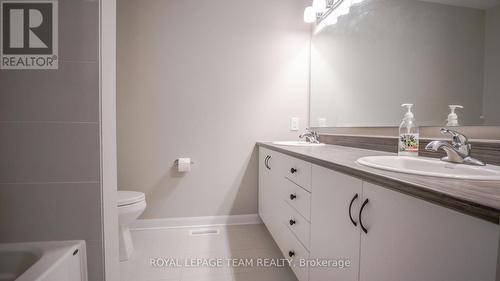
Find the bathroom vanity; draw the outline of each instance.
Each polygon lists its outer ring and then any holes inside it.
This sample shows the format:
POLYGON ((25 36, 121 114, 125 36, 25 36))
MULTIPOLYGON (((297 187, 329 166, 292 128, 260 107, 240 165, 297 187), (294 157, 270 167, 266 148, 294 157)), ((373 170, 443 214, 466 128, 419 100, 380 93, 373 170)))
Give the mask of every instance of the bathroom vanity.
POLYGON ((379 170, 357 164, 356 160, 363 156, 394 155, 390 153, 330 145, 314 147, 296 147, 259 143, 259 214, 285 257, 293 259, 295 264, 292 268, 299 281, 323 281, 327 280, 360 281, 469 281, 473 280, 490 281, 497 280, 499 244, 500 181, 469 181, 420 176, 379 170), (305 260, 330 262, 330 266, 302 266, 305 260), (346 266, 341 268, 333 262, 341 260, 346 266))

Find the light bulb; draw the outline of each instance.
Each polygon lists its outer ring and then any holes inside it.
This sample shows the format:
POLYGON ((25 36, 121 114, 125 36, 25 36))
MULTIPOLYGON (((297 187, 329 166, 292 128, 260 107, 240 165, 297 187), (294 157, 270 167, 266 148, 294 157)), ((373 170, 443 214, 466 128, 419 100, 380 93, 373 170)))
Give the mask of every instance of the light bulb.
POLYGON ((339 16, 346 15, 349 13, 351 4, 351 1, 343 1, 337 8, 339 11, 339 16))
POLYGON ((316 21, 316 14, 313 9, 313 7, 309 6, 305 8, 304 13, 304 22, 308 23, 312 23, 316 21))
POLYGON ((326 6, 327 6, 326 0, 314 0, 312 6, 313 9, 315 13, 322 13, 326 10, 326 6))

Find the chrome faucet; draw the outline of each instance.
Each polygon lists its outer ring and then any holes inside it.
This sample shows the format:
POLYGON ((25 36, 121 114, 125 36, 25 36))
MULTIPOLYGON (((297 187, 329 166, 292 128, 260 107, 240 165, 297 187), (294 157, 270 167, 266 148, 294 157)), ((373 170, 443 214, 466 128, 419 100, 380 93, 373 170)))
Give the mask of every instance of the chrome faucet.
POLYGON ((467 137, 455 131, 446 128, 442 128, 440 133, 452 135, 452 140, 451 144, 445 141, 433 141, 428 144, 425 149, 428 151, 436 152, 440 149, 442 149, 446 152, 447 156, 440 159, 444 161, 455 163, 465 164, 470 165, 483 166, 487 165, 483 161, 470 157, 471 147, 467 137))
POLYGON ((300 135, 299 134, 299 138, 305 138, 306 142, 313 143, 317 144, 320 143, 318 139, 319 139, 319 135, 317 132, 309 130, 309 128, 306 128, 306 132, 300 135))

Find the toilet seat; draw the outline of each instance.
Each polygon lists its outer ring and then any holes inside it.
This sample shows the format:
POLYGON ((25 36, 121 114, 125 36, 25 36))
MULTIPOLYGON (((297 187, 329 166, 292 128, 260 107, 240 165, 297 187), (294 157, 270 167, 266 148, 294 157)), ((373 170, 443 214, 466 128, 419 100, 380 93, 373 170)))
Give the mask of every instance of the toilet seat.
POLYGON ((117 194, 118 223, 119 227, 119 258, 121 262, 129 260, 134 252, 134 248, 130 229, 130 225, 139 218, 146 208, 147 206, 144 193, 132 191, 118 191, 117 194))
POLYGON ((120 207, 135 204, 140 202, 145 201, 145 197, 144 193, 140 192, 128 191, 118 191, 117 198, 117 206, 120 207))

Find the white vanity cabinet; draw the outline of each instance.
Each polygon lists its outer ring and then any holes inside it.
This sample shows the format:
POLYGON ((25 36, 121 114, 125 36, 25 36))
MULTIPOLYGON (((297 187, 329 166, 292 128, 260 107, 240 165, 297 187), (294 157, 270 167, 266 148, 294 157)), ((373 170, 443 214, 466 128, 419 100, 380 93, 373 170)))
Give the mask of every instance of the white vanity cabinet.
POLYGON ((322 281, 327 280, 357 281, 359 268, 360 232, 358 216, 359 210, 362 200, 362 181, 346 175, 318 166, 313 166, 312 171, 312 182, 313 190, 311 204, 311 259, 328 260, 349 259, 351 265, 342 269, 331 267, 327 268, 319 267, 314 267, 310 268, 310 280, 322 281))
POLYGON ((259 152, 259 214, 285 257, 292 260, 297 265, 292 268, 299 281, 308 281, 308 267, 300 267, 300 260, 305 260, 309 259, 310 229, 310 199, 311 194, 308 190, 311 186, 310 178, 311 174, 311 164, 265 148, 260 147, 259 152))
POLYGON ((349 260, 351 266, 342 268, 328 267, 292 268, 300 281, 327 281, 332 280, 355 281, 496 281, 500 234, 498 225, 383 187, 261 147, 260 152, 259 199, 259 213, 286 258, 290 257, 314 260, 349 260))
POLYGON ((364 209, 362 218, 368 232, 361 232, 361 244, 360 273, 359 280, 364 281, 441 281, 445 280, 462 281, 480 280, 485 281, 496 281, 496 275, 499 235, 498 225, 394 191, 365 182, 363 182, 363 194, 364 200, 369 200, 364 209))
POLYGON ((473 280, 492 281, 496 280, 496 275, 499 233, 498 225, 407 195, 385 188, 321 167, 313 165, 312 170, 311 235, 311 258, 328 259, 350 258, 351 268, 310 268, 310 281, 338 280, 349 281, 444 281, 469 281, 473 280))

